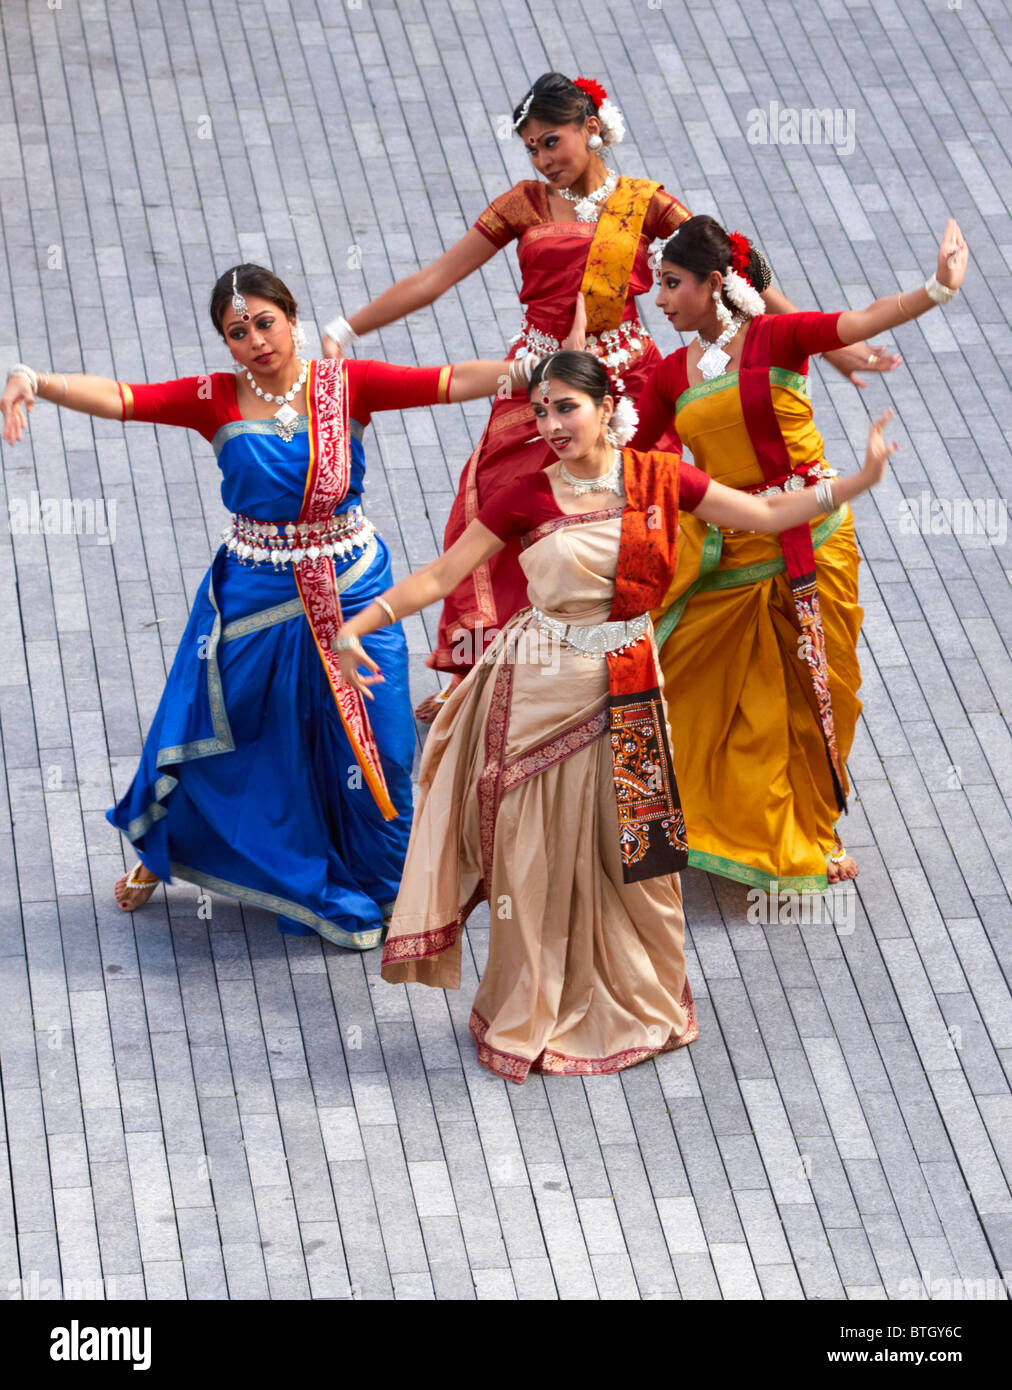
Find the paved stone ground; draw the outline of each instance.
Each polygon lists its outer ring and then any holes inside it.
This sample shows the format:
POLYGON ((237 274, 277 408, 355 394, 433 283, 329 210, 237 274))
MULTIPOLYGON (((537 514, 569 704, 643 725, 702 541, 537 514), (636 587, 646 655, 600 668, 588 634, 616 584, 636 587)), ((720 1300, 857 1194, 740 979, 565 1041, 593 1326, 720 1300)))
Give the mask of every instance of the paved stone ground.
MULTIPOLYGON (((222 515, 212 451, 183 433, 35 411, 29 444, 2 450, 6 503, 71 497, 117 503, 116 535, 4 533, 0 540, 3 796, 0 1051, 6 1131, 0 1175, 0 1292, 148 1298, 900 1298, 921 1276, 947 1292, 1012 1271, 1010 934, 1012 743, 1001 706, 1010 689, 1007 512, 999 536, 901 531, 900 497, 997 500, 1009 494, 1009 213, 1009 11, 997 0, 715 4, 657 0, 413 0, 400 6, 368 0, 4 0, 0 69, 0 357, 151 380, 225 364, 203 308, 215 274, 241 256, 270 262, 320 318, 347 311, 450 244, 493 196, 525 173, 522 150, 497 136, 497 119, 548 67, 596 75, 615 93, 631 127, 618 166, 660 178, 693 208, 755 232, 797 304, 832 308, 917 283, 930 266, 947 211, 960 217, 974 260, 957 304, 898 334, 907 368, 862 397, 833 373, 818 372, 818 417, 837 465, 854 467, 870 410, 895 403, 902 449, 877 496, 860 500, 865 715, 850 765, 856 794, 847 837, 862 861, 852 928, 746 925, 744 890, 691 872, 685 880, 701 1038, 690 1048, 608 1079, 551 1078, 512 1088, 478 1068, 465 1026, 488 916, 471 928, 465 987, 455 996, 381 984, 378 959, 278 935, 269 917, 217 899, 208 920, 184 883, 133 919, 118 914, 109 892, 124 855, 102 812, 126 786, 222 515), (840 147, 749 142, 750 110, 840 107, 840 147)), ((483 405, 380 418, 369 443, 368 511, 390 541, 398 571, 432 557, 483 405)), ((518 324, 512 251, 437 304, 369 344, 370 353, 411 363, 496 354, 518 324)), ((423 662, 436 612, 409 624, 417 696, 435 684, 423 662)))

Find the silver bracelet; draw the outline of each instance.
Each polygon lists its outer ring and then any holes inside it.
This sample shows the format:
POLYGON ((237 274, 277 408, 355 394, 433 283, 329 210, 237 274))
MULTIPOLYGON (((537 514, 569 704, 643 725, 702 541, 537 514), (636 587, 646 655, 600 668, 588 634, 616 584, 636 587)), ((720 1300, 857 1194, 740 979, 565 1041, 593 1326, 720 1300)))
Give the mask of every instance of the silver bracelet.
POLYGON ((817 501, 822 511, 828 514, 836 509, 833 496, 831 480, 823 477, 816 484, 815 491, 817 501))
POLYGON ((347 635, 345 636, 339 636, 331 641, 331 649, 336 653, 340 653, 348 650, 352 650, 365 653, 360 640, 356 635, 347 635))
POLYGON ((531 381, 534 372, 543 359, 535 354, 528 353, 527 356, 521 359, 513 359, 512 365, 517 368, 519 376, 528 383, 531 381))
POLYGON ((936 305, 946 305, 954 298, 958 291, 943 285, 937 280, 937 275, 933 273, 924 284, 925 291, 936 305))
POLYGON ((14 364, 8 373, 8 380, 13 376, 18 376, 22 377, 28 381, 32 389, 33 394, 38 394, 38 377, 35 371, 25 364, 19 362, 14 364))
POLYGON ((324 326, 323 333, 337 341, 343 352, 354 342, 360 337, 355 333, 347 319, 339 315, 324 326))

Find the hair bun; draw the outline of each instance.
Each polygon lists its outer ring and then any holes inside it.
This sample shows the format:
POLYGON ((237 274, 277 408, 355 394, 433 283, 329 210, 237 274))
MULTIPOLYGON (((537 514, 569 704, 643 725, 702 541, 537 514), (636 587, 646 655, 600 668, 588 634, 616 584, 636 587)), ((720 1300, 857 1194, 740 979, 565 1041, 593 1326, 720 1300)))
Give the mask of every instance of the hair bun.
POLYGON ((770 286, 772 279, 772 271, 769 263, 763 252, 753 245, 750 245, 750 252, 748 265, 745 273, 748 280, 760 294, 770 286))

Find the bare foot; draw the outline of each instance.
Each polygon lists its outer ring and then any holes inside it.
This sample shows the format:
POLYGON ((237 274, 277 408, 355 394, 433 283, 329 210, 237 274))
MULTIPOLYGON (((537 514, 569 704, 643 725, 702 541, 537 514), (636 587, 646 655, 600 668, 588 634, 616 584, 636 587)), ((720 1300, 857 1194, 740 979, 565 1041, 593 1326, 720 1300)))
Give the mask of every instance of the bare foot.
POLYGON ((438 713, 441 705, 450 694, 461 682, 463 677, 455 673, 451 679, 450 684, 442 691, 428 697, 417 706, 414 712, 415 717, 419 722, 431 723, 438 713))
POLYGON ((837 863, 831 857, 827 864, 827 881, 831 883, 853 879, 858 876, 858 865, 853 857, 845 852, 843 858, 837 863))
POLYGON ((138 863, 129 874, 125 874, 114 884, 114 896, 122 911, 133 911, 145 904, 149 899, 160 881, 157 877, 152 876, 142 864, 138 863))

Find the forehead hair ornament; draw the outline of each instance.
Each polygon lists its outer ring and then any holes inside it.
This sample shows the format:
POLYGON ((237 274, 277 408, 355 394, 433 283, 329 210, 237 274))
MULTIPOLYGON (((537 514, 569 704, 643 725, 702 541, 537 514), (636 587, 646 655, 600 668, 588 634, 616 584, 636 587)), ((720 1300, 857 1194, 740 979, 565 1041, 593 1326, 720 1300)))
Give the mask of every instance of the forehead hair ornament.
POLYGON ((513 124, 513 130, 518 131, 526 119, 529 110, 534 98, 533 87, 528 94, 521 108, 519 117, 513 124))
POLYGON ((251 316, 249 312, 247 303, 245 299, 238 289, 237 282, 237 269, 234 269, 232 279, 232 293, 231 302, 233 311, 241 317, 244 322, 250 321, 251 316))

